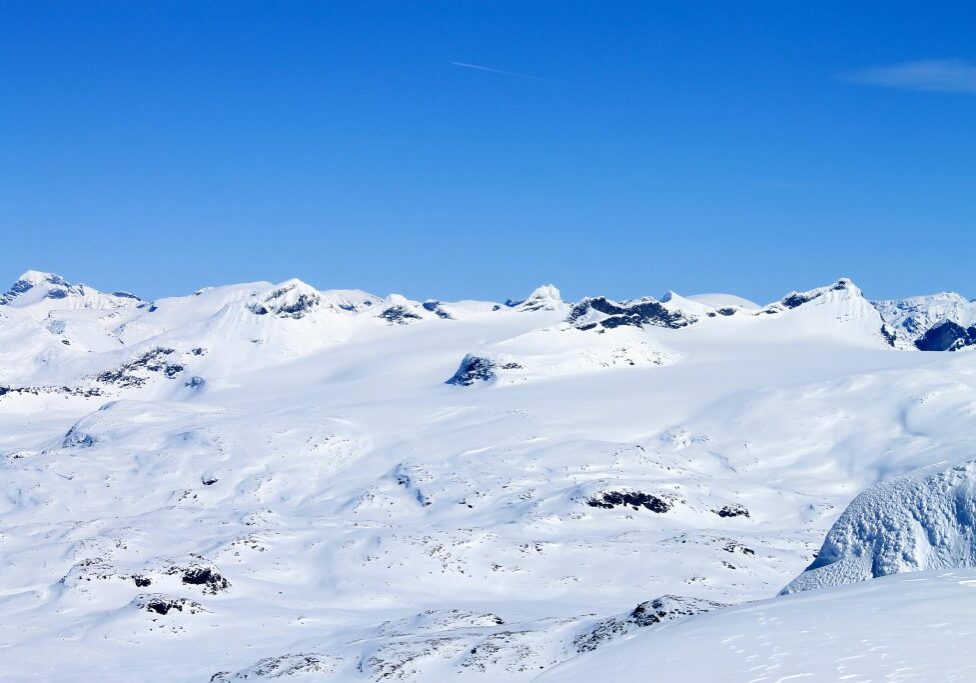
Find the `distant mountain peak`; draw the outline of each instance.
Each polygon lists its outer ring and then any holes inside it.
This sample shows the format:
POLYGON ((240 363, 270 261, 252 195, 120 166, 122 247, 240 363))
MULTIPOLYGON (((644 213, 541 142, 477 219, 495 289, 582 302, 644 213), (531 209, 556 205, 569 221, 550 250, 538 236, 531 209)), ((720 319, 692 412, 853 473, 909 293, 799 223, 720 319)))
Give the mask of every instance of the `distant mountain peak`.
POLYGON ((70 285, 63 277, 57 274, 53 273, 34 270, 27 270, 17 280, 18 283, 26 283, 35 286, 46 283, 51 284, 70 285))
POLYGON ((299 279, 290 279, 274 287, 271 292, 248 305, 249 310, 257 315, 272 314, 280 318, 300 319, 304 317, 321 302, 319 292, 299 279))
POLYGON ((535 289, 529 296, 529 297, 515 306, 519 310, 523 311, 556 310, 564 304, 561 293, 557 287, 551 284, 545 284, 535 289))
POLYGON ((72 294, 84 294, 84 286, 75 286, 68 282, 61 276, 56 274, 33 270, 27 270, 11 286, 7 292, 0 296, 0 304, 9 304, 26 294, 36 289, 44 287, 45 292, 36 298, 63 299, 72 294))
POLYGON ((773 306, 780 306, 787 309, 793 309, 817 299, 827 296, 837 297, 837 292, 847 299, 858 298, 863 298, 863 293, 851 279, 844 277, 829 285, 801 292, 795 291, 788 294, 773 306))
POLYGON ((108 308, 119 308, 143 302, 141 298, 128 292, 120 291, 107 294, 83 284, 73 284, 60 275, 44 271, 28 270, 22 274, 6 293, 0 294, 0 305, 15 304, 22 307, 32 307, 46 300, 55 302, 55 308, 58 301, 71 297, 75 300, 67 307, 108 308))

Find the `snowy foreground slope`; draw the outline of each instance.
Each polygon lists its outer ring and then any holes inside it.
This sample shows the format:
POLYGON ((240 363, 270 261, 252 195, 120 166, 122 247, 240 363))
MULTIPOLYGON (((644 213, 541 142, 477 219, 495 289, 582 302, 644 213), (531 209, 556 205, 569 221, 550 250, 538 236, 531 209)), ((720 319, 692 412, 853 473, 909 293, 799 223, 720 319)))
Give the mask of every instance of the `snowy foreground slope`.
POLYGON ((648 630, 628 640, 610 644, 589 658, 580 657, 558 666, 538 677, 539 683, 591 683, 595 681, 940 681, 976 681, 976 660, 972 655, 976 569, 896 575, 837 589, 802 593, 743 605, 648 630))
MULTIPOLYGON (((103 293, 46 273, 28 272, 0 299, 0 681, 454 680, 525 681, 603 662, 611 653, 668 648, 664 635, 715 622, 715 635, 766 605, 780 618, 852 590, 893 597, 902 576, 769 600, 807 567, 845 506, 863 489, 933 464, 966 462, 976 454, 976 355, 969 352, 970 309, 965 299, 939 296, 873 304, 848 279, 761 306, 726 294, 564 302, 554 287, 544 286, 519 303, 417 301, 350 290, 319 291, 299 281, 233 285, 151 302, 123 292, 103 293)), ((968 599, 969 592, 931 580, 932 601, 968 599)), ((710 681, 703 651, 697 651, 681 679, 710 681)), ((877 618, 902 618, 894 601, 877 618)))

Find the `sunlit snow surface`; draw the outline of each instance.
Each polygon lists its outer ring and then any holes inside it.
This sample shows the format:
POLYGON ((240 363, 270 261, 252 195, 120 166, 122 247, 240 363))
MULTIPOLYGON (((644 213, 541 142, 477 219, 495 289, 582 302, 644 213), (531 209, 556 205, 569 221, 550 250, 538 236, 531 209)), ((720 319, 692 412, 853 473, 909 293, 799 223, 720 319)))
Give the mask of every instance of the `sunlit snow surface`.
MULTIPOLYGON (((99 292, 30 272, 0 309, 0 681, 450 680, 527 681, 563 662, 601 658, 626 639, 631 650, 666 633, 749 614, 754 641, 764 633, 753 606, 716 611, 717 604, 769 599, 810 564, 828 529, 856 493, 880 481, 935 462, 967 460, 976 452, 976 354, 922 353, 886 330, 881 314, 848 280, 756 309, 736 305, 733 296, 694 301, 677 296, 574 306, 545 286, 520 303, 412 301, 351 290, 320 292, 298 281, 236 285, 153 302, 99 292), (449 384, 467 357, 480 358, 467 383, 449 384)), ((683 681, 725 651, 672 647, 669 661, 687 658, 683 681)), ((831 599, 812 593, 760 604, 787 611, 831 599)), ((873 642, 882 626, 848 619, 840 632, 873 642)), ((935 583, 933 599, 965 603, 972 589, 935 583)), ((820 639, 824 661, 862 652, 820 639)), ((895 599, 876 618, 902 617, 895 599)), ((884 591, 872 582, 839 591, 884 591)))
POLYGON ((589 656, 572 660, 538 677, 539 683, 590 683, 594 681, 726 681, 730 682, 829 681, 971 681, 976 679, 976 660, 972 655, 976 624, 973 612, 976 588, 976 570, 958 570, 950 572, 926 572, 885 577, 850 586, 797 594, 726 609, 640 633, 625 642, 612 643, 589 656))

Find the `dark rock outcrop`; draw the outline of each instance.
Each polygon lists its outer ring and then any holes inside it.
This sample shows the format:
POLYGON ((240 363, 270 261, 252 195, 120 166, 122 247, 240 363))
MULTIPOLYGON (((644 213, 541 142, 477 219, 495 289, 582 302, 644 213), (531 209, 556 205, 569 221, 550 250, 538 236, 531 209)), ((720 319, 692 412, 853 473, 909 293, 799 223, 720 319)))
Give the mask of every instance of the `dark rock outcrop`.
POLYGON ((415 313, 405 306, 401 305, 396 305, 388 308, 379 313, 377 317, 384 319, 393 324, 398 324, 403 325, 408 324, 412 321, 421 319, 421 316, 415 313))
POLYGON ((952 321, 945 321, 926 331, 922 336, 915 340, 915 347, 923 351, 955 351, 962 348, 976 345, 976 326, 965 328, 952 321))
POLYGON ((487 358, 476 356, 470 354, 465 356, 455 374, 445 382, 447 384, 461 386, 470 386, 477 382, 488 382, 496 378, 495 372, 496 366, 495 362, 487 358))
POLYGON ((729 505, 726 505, 719 509, 714 511, 718 516, 723 518, 744 516, 742 517, 750 517, 750 513, 746 507, 740 504, 733 504, 729 505))
POLYGON ((576 651, 580 653, 590 652, 607 643, 638 628, 645 628, 725 607, 725 604, 697 598, 671 595, 665 595, 652 600, 640 603, 628 614, 622 617, 612 617, 598 622, 593 628, 577 637, 572 643, 576 651))
POLYGON ((604 297, 585 298, 575 305, 570 312, 567 321, 583 331, 599 327, 610 329, 622 326, 635 326, 640 327, 647 325, 677 329, 696 323, 697 318, 681 311, 671 311, 658 301, 648 298, 622 303, 616 303, 604 297), (595 321, 589 320, 595 314, 605 316, 595 321))
POLYGON ((159 594, 149 594, 138 596, 133 603, 140 609, 158 615, 164 616, 174 612, 189 614, 197 614, 206 612, 202 605, 190 599, 175 597, 159 594))
POLYGON ((174 349, 165 347, 156 347, 117 367, 97 374, 94 378, 100 382, 124 388, 139 387, 144 385, 148 380, 145 373, 158 373, 169 379, 174 379, 185 369, 183 365, 173 360, 174 349))
POLYGON ((612 491, 606 491, 588 499, 585 503, 592 507, 611 509, 618 507, 630 507, 635 511, 642 507, 656 513, 664 513, 672 509, 672 503, 665 499, 654 495, 640 492, 612 491))

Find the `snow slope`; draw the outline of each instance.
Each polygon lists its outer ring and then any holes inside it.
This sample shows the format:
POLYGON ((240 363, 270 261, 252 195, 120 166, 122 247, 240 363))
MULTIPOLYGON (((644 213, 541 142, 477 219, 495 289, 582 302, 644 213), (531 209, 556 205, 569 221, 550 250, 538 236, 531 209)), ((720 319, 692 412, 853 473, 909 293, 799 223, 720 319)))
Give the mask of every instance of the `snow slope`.
POLYGON ((804 593, 751 603, 646 630, 619 644, 612 644, 590 656, 578 657, 536 678, 539 683, 591 683, 596 680, 724 681, 735 683, 754 681, 862 681, 885 680, 933 681, 970 681, 976 678, 976 661, 972 657, 972 610, 976 580, 975 570, 896 575, 850 586, 804 593))
POLYGON ((759 305, 747 299, 732 294, 718 293, 707 293, 686 297, 689 299, 713 308, 736 307, 751 310, 755 310, 761 308, 759 305))
POLYGON ((598 296, 567 303, 553 286, 544 286, 519 303, 421 301, 348 290, 319 290, 297 280, 216 287, 153 302, 100 293, 51 275, 28 273, 0 303, 0 641, 6 681, 260 680, 288 675, 300 680, 529 680, 566 660, 595 657, 615 642, 719 605, 769 598, 810 564, 828 529, 859 491, 920 467, 970 458, 976 438, 976 354, 918 352, 847 279, 757 308, 669 296, 617 302, 598 296))

